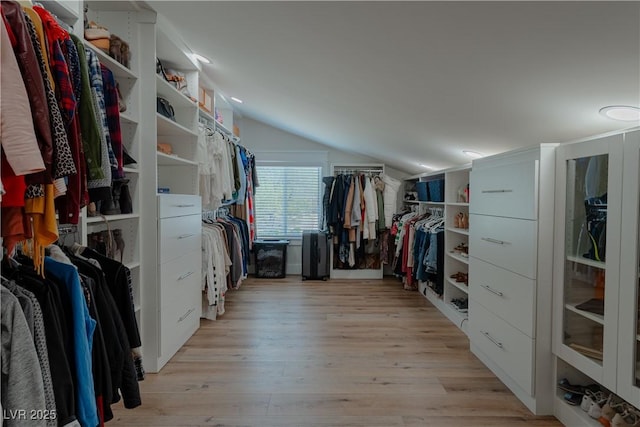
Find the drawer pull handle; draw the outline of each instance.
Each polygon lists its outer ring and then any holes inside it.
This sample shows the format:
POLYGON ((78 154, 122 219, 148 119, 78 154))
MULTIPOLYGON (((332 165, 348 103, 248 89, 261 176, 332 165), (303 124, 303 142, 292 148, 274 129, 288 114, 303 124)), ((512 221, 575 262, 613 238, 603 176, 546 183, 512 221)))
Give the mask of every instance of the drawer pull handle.
POLYGON ((488 332, 482 331, 481 331, 485 337, 501 349, 505 349, 504 348, 503 344, 492 337, 488 332))
POLYGON ((182 316, 178 319, 178 322, 180 322, 186 319, 195 309, 193 308, 191 308, 182 316))
POLYGON ((496 190, 482 190, 482 193, 506 193, 513 192, 513 190, 511 189, 498 189, 496 190))
POLYGON ((180 239, 183 239, 194 236, 196 234, 194 233, 189 233, 191 234, 186 234, 180 235, 176 238, 180 239))
POLYGON ((480 285, 484 288, 490 292, 498 296, 503 297, 504 295, 503 293, 492 288, 486 285, 480 285))
POLYGON ((185 279, 195 273, 192 271, 190 271, 178 277, 178 281, 180 281, 185 279))
POLYGON ((176 204, 178 205, 173 205, 173 206, 181 208, 192 207, 196 206, 194 205, 196 204, 176 204))
POLYGON ((486 237, 482 237, 481 240, 488 241, 486 242, 502 245, 510 244, 508 242, 490 238, 486 237))

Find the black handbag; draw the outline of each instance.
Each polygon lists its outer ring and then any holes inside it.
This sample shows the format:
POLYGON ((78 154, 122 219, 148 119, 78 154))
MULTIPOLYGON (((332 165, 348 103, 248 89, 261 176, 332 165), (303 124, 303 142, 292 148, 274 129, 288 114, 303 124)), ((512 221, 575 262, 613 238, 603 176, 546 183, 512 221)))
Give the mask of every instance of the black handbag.
POLYGON ((176 121, 175 117, 175 113, 173 108, 170 103, 166 99, 159 97, 157 97, 157 112, 171 120, 176 121))

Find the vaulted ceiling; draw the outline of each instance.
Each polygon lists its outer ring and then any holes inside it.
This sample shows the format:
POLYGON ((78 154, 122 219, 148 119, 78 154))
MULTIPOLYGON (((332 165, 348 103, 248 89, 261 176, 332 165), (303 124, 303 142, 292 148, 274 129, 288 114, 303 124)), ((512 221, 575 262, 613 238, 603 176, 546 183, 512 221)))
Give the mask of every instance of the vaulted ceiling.
POLYGON ((147 3, 170 21, 193 51, 213 60, 203 68, 227 97, 234 96, 245 102, 234 106, 241 114, 332 147, 365 154, 412 173, 426 171, 422 164, 438 169, 470 161, 462 152, 463 148, 491 154, 543 142, 563 142, 639 124, 609 120, 598 113, 601 107, 620 104, 640 106, 640 2, 457 2, 271 2, 151 1, 147 3))

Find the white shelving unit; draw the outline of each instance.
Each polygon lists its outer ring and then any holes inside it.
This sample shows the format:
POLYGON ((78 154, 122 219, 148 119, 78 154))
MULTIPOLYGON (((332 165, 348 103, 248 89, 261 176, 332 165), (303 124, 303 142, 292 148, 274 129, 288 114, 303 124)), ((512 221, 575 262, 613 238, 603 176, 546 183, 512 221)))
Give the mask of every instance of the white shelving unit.
MULTIPOLYGON (((640 316, 638 302, 640 295, 639 268, 640 262, 640 194, 640 130, 636 128, 622 133, 613 133, 563 145, 558 148, 556 199, 556 257, 559 261, 554 266, 554 329, 555 379, 567 378, 575 384, 597 383, 636 407, 640 408, 640 316), (606 194, 606 203, 599 216, 588 216, 584 200, 606 194), (589 218, 606 222, 607 226, 606 240, 599 239, 596 231, 586 242, 582 237, 586 229, 595 231, 594 224, 587 228, 589 218), (603 315, 579 309, 575 306, 591 299, 602 299, 603 315), (596 186, 587 195, 584 186, 577 184, 589 174, 596 186), (601 173, 595 177, 588 165, 599 164, 601 173), (592 259, 595 249, 592 242, 596 242, 600 260, 592 259)), ((574 410, 559 397, 555 400, 554 415, 566 425, 597 425, 584 412, 574 410)))
POLYGON ((405 208, 411 208, 412 206, 420 212, 426 212, 430 209, 439 209, 445 220, 444 242, 445 247, 444 254, 443 288, 441 296, 423 282, 417 283, 420 294, 424 296, 450 320, 464 332, 468 334, 468 312, 458 310, 450 301, 467 298, 468 292, 468 286, 462 282, 457 282, 449 276, 459 272, 468 275, 468 258, 454 252, 454 248, 462 243, 468 247, 468 230, 455 227, 454 216, 461 212, 468 216, 468 202, 459 199, 459 190, 469 184, 470 164, 465 166, 429 173, 412 176, 404 180, 404 192, 417 192, 416 186, 417 182, 428 182, 434 180, 442 180, 444 187, 444 201, 404 200, 405 208))
MULTIPOLYGON (((144 292, 142 288, 148 271, 141 262, 143 242, 140 221, 141 216, 145 214, 145 208, 140 199, 143 189, 139 171, 148 165, 141 153, 141 145, 142 126, 139 118, 143 109, 140 72, 144 65, 138 53, 143 49, 143 42, 141 38, 141 27, 148 18, 149 13, 140 9, 135 2, 127 1, 118 2, 98 1, 50 1, 44 4, 60 18, 64 17, 63 10, 74 10, 74 31, 83 41, 85 48, 94 52, 102 64, 110 70, 119 86, 121 96, 127 109, 120 114, 120 123, 123 145, 137 163, 123 168, 132 199, 133 213, 90 217, 84 211, 81 217, 81 228, 83 229, 82 244, 86 245, 90 234, 108 229, 120 231, 125 244, 123 255, 123 264, 131 270, 133 303, 135 307, 142 307, 144 303, 144 292), (83 28, 83 4, 88 7, 87 18, 107 27, 112 34, 116 34, 129 44, 131 53, 130 68, 124 66, 84 39, 83 28)), ((136 317, 142 340, 143 365, 147 348, 141 311, 136 311, 136 317)))

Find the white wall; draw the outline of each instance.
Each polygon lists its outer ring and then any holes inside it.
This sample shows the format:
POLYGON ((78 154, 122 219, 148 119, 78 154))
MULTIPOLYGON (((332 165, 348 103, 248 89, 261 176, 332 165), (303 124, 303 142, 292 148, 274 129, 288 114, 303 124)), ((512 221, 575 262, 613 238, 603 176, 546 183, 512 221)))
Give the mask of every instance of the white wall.
MULTIPOLYGON (((307 157, 303 152, 326 152, 327 164, 323 171, 323 176, 331 175, 331 164, 351 164, 372 163, 376 164, 385 163, 383 159, 376 159, 358 154, 339 150, 287 132, 258 121, 247 118, 242 118, 236 123, 240 129, 241 144, 256 154, 256 160, 260 159, 259 153, 271 151, 301 152, 301 158, 307 157)), ((301 275, 301 250, 300 241, 292 241, 287 250, 287 274, 294 275, 301 275)), ((401 180, 410 174, 385 166, 385 171, 389 176, 401 180)), ((400 193, 397 199, 401 200, 402 196, 400 193)))

